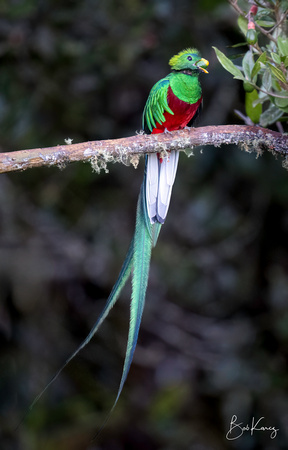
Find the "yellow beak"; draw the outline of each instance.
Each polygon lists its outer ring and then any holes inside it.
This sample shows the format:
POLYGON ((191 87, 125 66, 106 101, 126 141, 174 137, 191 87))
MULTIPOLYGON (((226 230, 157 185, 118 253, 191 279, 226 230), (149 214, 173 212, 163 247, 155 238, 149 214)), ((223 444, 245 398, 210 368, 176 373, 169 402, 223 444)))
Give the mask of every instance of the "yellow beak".
POLYGON ((210 73, 206 70, 207 69, 205 68, 209 66, 209 61, 203 58, 201 58, 196 64, 197 67, 205 73, 210 73))

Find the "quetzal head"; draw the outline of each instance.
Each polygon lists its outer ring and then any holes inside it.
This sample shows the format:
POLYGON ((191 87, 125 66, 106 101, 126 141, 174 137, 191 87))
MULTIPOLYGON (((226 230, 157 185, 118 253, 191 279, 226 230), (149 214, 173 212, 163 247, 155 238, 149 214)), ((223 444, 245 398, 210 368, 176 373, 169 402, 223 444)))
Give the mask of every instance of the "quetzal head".
POLYGON ((189 48, 182 51, 177 54, 170 59, 169 64, 173 71, 187 71, 187 73, 195 74, 195 75, 201 71, 208 73, 206 69, 210 63, 206 59, 202 58, 197 50, 193 48, 189 48))

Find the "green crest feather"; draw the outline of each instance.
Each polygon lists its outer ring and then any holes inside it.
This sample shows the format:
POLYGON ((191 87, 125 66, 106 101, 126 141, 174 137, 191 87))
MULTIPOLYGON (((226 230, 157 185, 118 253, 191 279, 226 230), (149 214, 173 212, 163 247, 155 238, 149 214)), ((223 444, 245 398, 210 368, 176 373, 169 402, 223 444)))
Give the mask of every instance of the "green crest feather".
POLYGON ((195 54, 199 55, 199 53, 197 49, 193 48, 188 48, 186 49, 181 51, 177 54, 172 57, 169 61, 169 64, 172 68, 177 65, 177 64, 182 56, 188 54, 195 54))

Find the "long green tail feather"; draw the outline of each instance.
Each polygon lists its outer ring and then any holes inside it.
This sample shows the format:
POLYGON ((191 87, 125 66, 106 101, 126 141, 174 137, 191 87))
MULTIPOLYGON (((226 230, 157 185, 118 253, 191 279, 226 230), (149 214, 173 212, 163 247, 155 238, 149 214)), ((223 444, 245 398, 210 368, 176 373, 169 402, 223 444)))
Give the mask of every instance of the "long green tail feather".
POLYGON ((37 396, 34 400, 29 407, 30 411, 33 407, 46 391, 49 387, 57 378, 70 361, 86 346, 98 330, 101 325, 116 302, 122 290, 125 285, 130 274, 132 270, 133 257, 134 245, 134 237, 131 242, 131 243, 117 280, 113 288, 101 313, 87 336, 84 340, 76 350, 65 362, 41 392, 37 396))
POLYGON ((146 205, 146 191, 145 187, 146 175, 146 170, 144 174, 144 179, 138 199, 137 208, 135 233, 132 240, 124 262, 117 280, 100 315, 87 336, 76 350, 65 362, 42 391, 37 396, 31 404, 29 408, 30 411, 33 407, 46 391, 49 387, 57 378, 66 366, 89 342, 98 330, 101 325, 116 302, 132 271, 132 291, 130 311, 130 322, 126 354, 123 369, 121 380, 115 401, 105 422, 106 423, 118 401, 129 372, 137 342, 138 335, 144 306, 148 280, 151 255, 151 250, 155 245, 161 228, 161 224, 156 223, 152 225, 148 217, 146 205))
MULTIPOLYGON (((110 417, 118 401, 128 375, 132 361, 137 342, 140 325, 145 302, 146 293, 148 281, 151 253, 153 242, 153 225, 149 221, 146 208, 145 187, 145 172, 144 179, 138 199, 137 207, 135 231, 133 241, 133 256, 132 287, 132 291, 130 307, 130 318, 128 338, 125 359, 121 378, 116 398, 110 411, 102 425, 92 440, 93 442, 102 431, 110 417)), ((160 229, 157 232, 157 239, 160 229)))
POLYGON ((152 245, 151 228, 151 224, 147 228, 147 222, 145 218, 145 210, 146 206, 145 199, 145 186, 143 182, 138 201, 137 207, 136 224, 134 238, 133 261, 132 284, 132 291, 130 311, 130 321, 128 339, 125 360, 121 379, 116 399, 113 405, 110 413, 112 412, 117 403, 127 377, 132 361, 136 345, 144 306, 148 280, 151 255, 152 245))

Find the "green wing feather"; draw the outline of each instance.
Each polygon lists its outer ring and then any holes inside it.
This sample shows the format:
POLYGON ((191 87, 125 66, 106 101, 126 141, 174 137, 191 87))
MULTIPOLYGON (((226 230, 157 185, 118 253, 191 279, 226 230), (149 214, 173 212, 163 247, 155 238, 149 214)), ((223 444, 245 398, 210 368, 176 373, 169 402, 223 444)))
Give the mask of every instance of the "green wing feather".
POLYGON ((151 90, 146 103, 143 114, 142 123, 143 129, 149 130, 151 132, 156 126, 156 122, 161 123, 165 122, 164 111, 168 112, 173 115, 173 111, 169 108, 167 96, 168 94, 168 88, 170 83, 169 75, 162 79, 155 84, 151 90))

